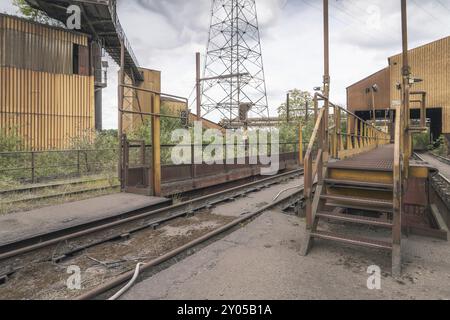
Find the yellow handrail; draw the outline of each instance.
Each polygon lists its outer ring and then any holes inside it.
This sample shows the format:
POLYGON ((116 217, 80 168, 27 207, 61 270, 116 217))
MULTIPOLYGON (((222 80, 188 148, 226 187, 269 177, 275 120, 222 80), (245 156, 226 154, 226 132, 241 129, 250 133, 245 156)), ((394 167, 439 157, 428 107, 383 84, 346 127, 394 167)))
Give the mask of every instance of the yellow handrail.
POLYGON ((325 172, 324 169, 330 155, 335 158, 340 159, 371 150, 380 145, 391 143, 389 134, 380 130, 368 122, 345 109, 330 102, 328 98, 318 92, 314 96, 314 102, 316 121, 314 129, 304 159, 304 194, 306 206, 306 224, 308 229, 312 229, 314 206, 312 194, 315 180, 317 180, 317 191, 321 192, 325 172), (329 114, 327 108, 323 107, 318 111, 319 101, 325 101, 325 104, 334 109, 334 124, 329 125, 329 114), (344 133, 342 129, 342 121, 341 112, 345 112, 347 119, 347 129, 344 133), (316 142, 318 142, 318 151, 313 168, 313 149, 316 142))

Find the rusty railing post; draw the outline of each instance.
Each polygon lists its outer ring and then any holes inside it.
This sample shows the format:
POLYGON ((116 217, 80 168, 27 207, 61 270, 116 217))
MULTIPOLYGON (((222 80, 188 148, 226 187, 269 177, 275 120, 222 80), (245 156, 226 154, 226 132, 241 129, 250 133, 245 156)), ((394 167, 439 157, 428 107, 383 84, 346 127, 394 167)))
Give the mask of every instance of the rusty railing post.
POLYGON ((31 154, 31 177, 32 183, 35 183, 36 179, 35 178, 35 152, 32 151, 31 154))
POLYGON ((303 165, 304 160, 303 159, 303 127, 301 123, 299 126, 299 164, 300 166, 303 165))

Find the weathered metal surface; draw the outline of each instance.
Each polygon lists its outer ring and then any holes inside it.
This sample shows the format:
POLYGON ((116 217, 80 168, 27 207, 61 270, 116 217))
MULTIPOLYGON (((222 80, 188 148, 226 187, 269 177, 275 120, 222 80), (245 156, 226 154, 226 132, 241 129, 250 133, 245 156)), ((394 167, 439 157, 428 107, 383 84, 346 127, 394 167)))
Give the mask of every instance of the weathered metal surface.
POLYGON ((138 69, 139 64, 128 41, 118 18, 116 8, 116 0, 96 0, 86 1, 64 0, 58 0, 58 5, 55 5, 54 0, 26 0, 31 6, 45 12, 48 16, 61 22, 66 23, 68 17, 67 8, 71 5, 75 4, 80 6, 82 15, 83 22, 81 25, 81 30, 86 33, 91 35, 93 38, 102 42, 105 49, 117 64, 120 64, 121 55, 120 48, 120 43, 124 41, 125 47, 125 63, 127 75, 137 80, 141 80, 141 75, 138 69))
MULTIPOLYGON (((442 127, 443 133, 450 133, 450 77, 448 76, 450 73, 450 36, 419 47, 409 50, 409 62, 414 76, 423 80, 423 82, 417 83, 413 87, 415 91, 425 91, 427 94, 427 108, 442 108, 442 127)), ((401 83, 402 55, 396 55, 389 58, 390 73, 391 85, 395 85, 395 83, 401 83)), ((390 98, 392 102, 401 101, 400 91, 392 89, 390 98)), ((420 108, 420 102, 411 104, 411 108, 420 108)))
MULTIPOLYGON (((232 181, 258 176, 260 175, 262 165, 248 165, 249 161, 247 157, 247 164, 240 165, 236 164, 230 165, 221 164, 211 165, 204 164, 198 165, 194 165, 195 170, 189 165, 176 165, 162 166, 162 195, 170 195, 209 187, 232 181)), ((287 153, 279 155, 279 169, 282 170, 298 168, 298 153, 287 153)))
MULTIPOLYGON (((14 132, 23 139, 24 148, 35 150, 60 149, 69 147, 71 142, 70 138, 81 137, 88 137, 95 124, 94 81, 93 76, 86 76, 75 74, 81 70, 73 70, 73 51, 77 48, 85 48, 83 52, 88 51, 88 36, 44 25, 34 23, 15 17, 0 15, 0 128, 5 132, 14 132)), ((86 70, 85 74, 92 74, 86 70)), ((81 60, 86 61, 87 56, 81 60)))
POLYGON ((358 170, 379 171, 392 172, 393 168, 394 146, 392 145, 387 145, 378 148, 369 152, 357 155, 347 159, 329 163, 328 166, 329 169, 339 169, 358 170))
POLYGON ((352 85, 347 88, 347 104, 349 111, 353 112, 360 111, 371 111, 373 108, 373 102, 371 94, 367 89, 369 89, 376 84, 378 87, 378 91, 374 94, 375 110, 385 110, 390 109, 391 104, 390 101, 390 92, 391 88, 390 81, 390 72, 389 68, 385 68, 352 85))

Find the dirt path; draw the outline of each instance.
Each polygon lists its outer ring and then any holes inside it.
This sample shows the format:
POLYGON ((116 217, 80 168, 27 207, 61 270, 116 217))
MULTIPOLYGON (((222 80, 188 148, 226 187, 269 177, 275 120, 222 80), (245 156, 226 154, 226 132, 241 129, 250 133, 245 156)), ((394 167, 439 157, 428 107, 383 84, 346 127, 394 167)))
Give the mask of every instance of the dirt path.
POLYGON ((307 257, 299 256, 299 250, 303 240, 304 228, 304 221, 294 216, 288 216, 278 211, 271 211, 264 214, 243 228, 212 244, 193 255, 148 279, 139 283, 122 298, 127 299, 327 299, 450 299, 450 244, 446 242, 413 236, 403 241, 403 276, 399 279, 393 279, 390 275, 390 255, 384 252, 356 247, 347 247, 327 242, 318 241, 307 257), (381 290, 368 290, 367 285, 367 268, 372 265, 379 265, 382 270, 381 290))

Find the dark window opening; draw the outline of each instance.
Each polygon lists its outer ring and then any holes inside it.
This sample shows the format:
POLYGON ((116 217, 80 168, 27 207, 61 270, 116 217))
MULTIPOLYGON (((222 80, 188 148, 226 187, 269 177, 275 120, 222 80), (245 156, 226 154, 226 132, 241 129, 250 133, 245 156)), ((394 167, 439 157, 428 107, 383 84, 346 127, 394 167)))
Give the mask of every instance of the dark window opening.
POLYGON ((73 44, 73 66, 72 73, 75 74, 79 74, 79 45, 77 44, 73 44))
MULTIPOLYGON (((442 133, 442 109, 440 108, 431 108, 426 111, 427 122, 429 122, 431 140, 434 141, 438 140, 439 138, 442 133)), ((411 119, 415 120, 419 120, 420 118, 420 109, 412 109, 410 112, 411 119)))

